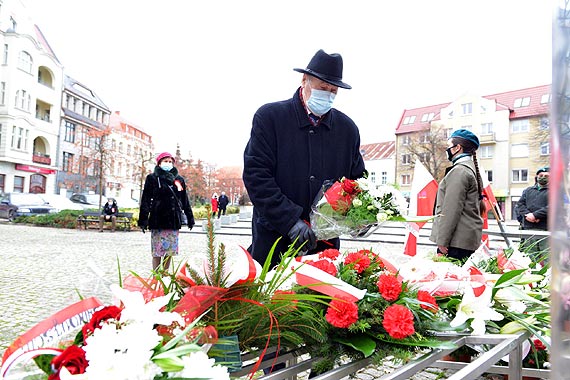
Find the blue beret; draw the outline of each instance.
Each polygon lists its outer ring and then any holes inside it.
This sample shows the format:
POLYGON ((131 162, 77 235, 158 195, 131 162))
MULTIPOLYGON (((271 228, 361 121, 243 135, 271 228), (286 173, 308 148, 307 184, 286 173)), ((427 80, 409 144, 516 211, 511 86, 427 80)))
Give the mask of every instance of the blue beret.
POLYGON ((454 138, 454 137, 463 139, 471 142, 478 148, 480 144, 478 138, 475 134, 470 131, 466 129, 459 129, 454 131, 450 137, 450 138, 454 138))

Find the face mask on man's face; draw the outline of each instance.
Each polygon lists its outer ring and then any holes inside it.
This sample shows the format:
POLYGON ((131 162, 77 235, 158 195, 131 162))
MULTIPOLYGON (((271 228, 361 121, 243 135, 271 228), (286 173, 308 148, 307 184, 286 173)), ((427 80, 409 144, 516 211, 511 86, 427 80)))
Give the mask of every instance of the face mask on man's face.
POLYGON ((549 178, 547 177, 538 177, 537 180, 538 184, 542 186, 546 186, 548 184, 549 180, 549 178))
POLYGON ((312 113, 320 117, 326 113, 331 109, 336 95, 332 92, 321 90, 311 89, 311 94, 307 102, 307 106, 312 113))

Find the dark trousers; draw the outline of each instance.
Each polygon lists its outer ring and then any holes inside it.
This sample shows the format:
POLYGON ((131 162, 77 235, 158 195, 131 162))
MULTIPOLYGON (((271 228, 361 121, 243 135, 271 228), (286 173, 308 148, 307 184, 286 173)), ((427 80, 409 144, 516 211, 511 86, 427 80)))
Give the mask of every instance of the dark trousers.
MULTIPOLYGON (((448 251, 447 256, 451 258, 464 261, 474 253, 474 251, 472 250, 467 250, 455 247, 448 247, 448 251)), ((438 248, 438 253, 443 253, 439 250, 438 248)))
POLYGON ((226 207, 221 207, 218 209, 218 213, 217 217, 220 218, 221 215, 226 215, 226 207))

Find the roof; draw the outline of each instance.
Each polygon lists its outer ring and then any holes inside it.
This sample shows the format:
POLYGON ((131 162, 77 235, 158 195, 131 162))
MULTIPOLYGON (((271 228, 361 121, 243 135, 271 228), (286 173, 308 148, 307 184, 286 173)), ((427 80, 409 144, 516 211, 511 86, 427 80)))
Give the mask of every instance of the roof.
POLYGON ((375 143, 362 145, 360 147, 360 151, 365 161, 379 160, 384 159, 389 159, 394 156, 395 148, 395 141, 390 141, 386 142, 375 143))
POLYGON ((83 99, 87 100, 100 107, 105 111, 107 111, 110 115, 111 111, 109 109, 93 90, 73 78, 69 77, 68 75, 64 75, 64 90, 68 91, 74 94, 83 99))
MULTIPOLYGON (((550 102, 542 103, 542 96, 551 94, 551 85, 544 85, 522 89, 490 95, 483 96, 483 98, 496 101, 497 110, 510 110, 509 118, 514 119, 534 116, 545 115, 549 113, 550 102), (515 107, 515 100, 529 98, 529 105, 515 107)), ((401 118, 395 132, 396 135, 429 129, 431 121, 440 119, 440 113, 442 109, 450 105, 451 102, 411 109, 405 109, 402 114, 401 118), (405 120, 415 116, 415 119, 413 123, 404 124, 405 120), (429 118, 422 121, 422 116, 433 114, 433 118, 429 118)))
POLYGON ((41 30, 37 25, 34 25, 34 30, 36 34, 36 38, 38 42, 46 52, 52 56, 59 64, 61 64, 47 40, 41 30))

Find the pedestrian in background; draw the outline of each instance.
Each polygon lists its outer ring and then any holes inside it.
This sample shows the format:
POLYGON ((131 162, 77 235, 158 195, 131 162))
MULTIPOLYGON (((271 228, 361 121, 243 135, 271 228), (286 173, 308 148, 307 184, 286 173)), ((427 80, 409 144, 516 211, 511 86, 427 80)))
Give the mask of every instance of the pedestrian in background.
MULTIPOLYGON (((522 223, 522 229, 527 230, 548 231, 548 197, 549 167, 542 167, 536 173, 534 185, 526 188, 523 192, 517 204, 518 215, 522 223)), ((549 250, 549 242, 547 238, 543 236, 531 236, 521 239, 520 250, 529 254, 534 261, 540 262, 548 259, 546 252, 549 250)))
POLYGON ((116 221, 118 214, 118 207, 116 202, 114 198, 109 198, 103 207, 100 217, 99 226, 99 232, 103 232, 104 221, 105 222, 110 220, 112 224, 112 228, 111 232, 115 232, 116 225, 116 221))
POLYGON ((454 164, 446 169, 446 174, 439 184, 434 214, 439 216, 434 220, 430 240, 436 243, 438 247, 438 252, 456 259, 463 260, 469 257, 481 244, 483 221, 482 217, 486 211, 483 195, 483 186, 476 154, 479 144, 479 140, 477 136, 467 129, 460 129, 453 132, 448 141, 448 146, 446 150, 447 158, 454 164))
POLYGON ((175 159, 170 153, 165 152, 158 155, 154 172, 146 177, 140 205, 140 211, 138 224, 144 233, 146 229, 150 229, 151 235, 152 266, 154 270, 161 269, 167 272, 172 256, 178 254, 179 231, 183 223, 183 213, 187 216, 187 227, 191 230, 195 223, 194 218, 187 194, 185 180, 178 174, 178 170, 174 167, 175 159))
POLYGON ((220 215, 226 215, 226 210, 227 206, 229 203, 229 199, 224 191, 222 191, 220 196, 218 200, 218 218, 220 218, 220 215))
POLYGON ((293 69, 303 74, 300 85, 290 99, 267 104, 259 108, 253 117, 250 139, 245 149, 243 179, 253 205, 252 232, 252 245, 247 249, 258 262, 264 263, 273 245, 278 241, 271 262, 272 266, 280 261, 280 256, 294 242, 311 254, 327 248, 340 248, 339 238, 317 242, 315 235, 308 223, 312 203, 326 180, 356 179, 364 175, 365 167, 360 151, 360 135, 356 124, 346 115, 332 106, 339 87, 350 90, 351 86, 342 81, 343 61, 340 54, 329 54, 320 49, 311 59, 306 69, 293 69))
POLYGON ((217 212, 218 212, 218 197, 217 193, 215 193, 212 195, 211 202, 211 213, 213 219, 215 217, 217 212))

